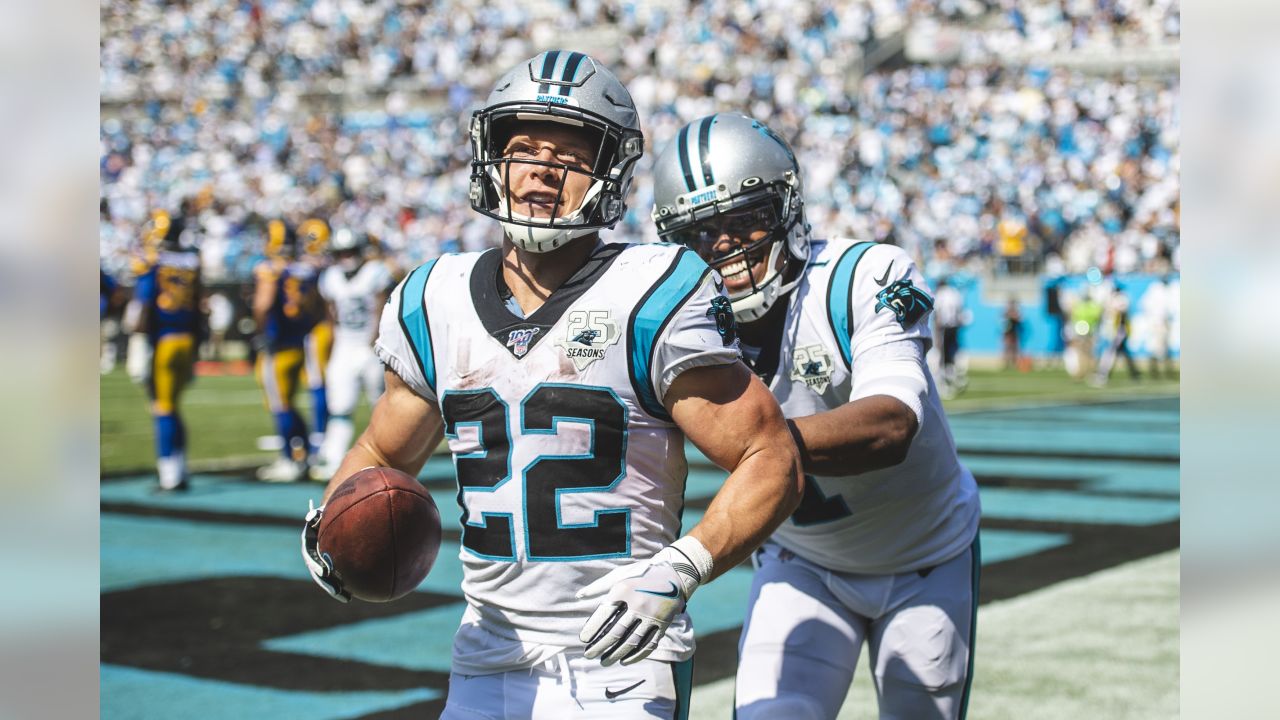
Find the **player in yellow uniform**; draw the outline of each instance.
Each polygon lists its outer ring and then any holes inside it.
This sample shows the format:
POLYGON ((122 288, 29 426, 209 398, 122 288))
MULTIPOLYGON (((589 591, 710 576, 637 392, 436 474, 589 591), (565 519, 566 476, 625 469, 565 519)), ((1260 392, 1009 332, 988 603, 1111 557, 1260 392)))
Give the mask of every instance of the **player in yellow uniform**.
POLYGON ((134 296, 126 312, 126 324, 133 333, 127 362, 130 376, 147 389, 155 424, 158 480, 161 492, 187 490, 186 436, 178 405, 181 393, 193 378, 194 362, 204 320, 200 307, 201 286, 199 253, 196 248, 194 234, 182 217, 171 217, 166 211, 154 211, 147 228, 142 256, 135 260, 134 272, 136 276, 134 296))
POLYGON ((259 331, 260 350, 256 370, 279 436, 282 440, 282 456, 273 463, 258 470, 258 479, 270 482, 291 482, 304 478, 308 466, 309 442, 306 423, 295 408, 293 399, 303 371, 311 378, 306 349, 309 335, 324 316, 325 310, 317 288, 320 267, 298 250, 299 234, 281 219, 268 224, 267 258, 255 268, 255 291, 252 308, 259 331))
MULTIPOLYGON (((313 433, 311 437, 311 448, 318 449, 321 445, 328 426, 329 412, 326 377, 334 342, 334 327, 326 309, 320 315, 314 326, 304 339, 304 364, 307 387, 312 400, 313 420, 313 433)), ((329 264, 328 249, 331 231, 327 221, 317 218, 310 218, 299 225, 298 232, 303 262, 316 267, 318 288, 318 278, 329 264)))

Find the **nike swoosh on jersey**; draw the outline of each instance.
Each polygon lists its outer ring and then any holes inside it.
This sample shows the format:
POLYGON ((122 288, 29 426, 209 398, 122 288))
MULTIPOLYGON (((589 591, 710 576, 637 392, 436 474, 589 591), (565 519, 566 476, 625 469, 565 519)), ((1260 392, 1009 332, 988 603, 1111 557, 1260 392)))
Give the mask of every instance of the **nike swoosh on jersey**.
POLYGON ((616 691, 606 688, 605 693, 606 698, 611 700, 634 689, 646 681, 642 679, 634 684, 620 690, 616 691))
POLYGON ((677 598, 679 594, 679 589, 675 583, 671 582, 670 590, 666 592, 660 592, 652 590, 639 589, 638 592, 662 597, 673 598, 677 598))
POLYGON ((877 285, 882 286, 886 285, 891 269, 892 269, 893 261, 891 260, 890 264, 886 269, 885 274, 880 278, 872 278, 877 285))

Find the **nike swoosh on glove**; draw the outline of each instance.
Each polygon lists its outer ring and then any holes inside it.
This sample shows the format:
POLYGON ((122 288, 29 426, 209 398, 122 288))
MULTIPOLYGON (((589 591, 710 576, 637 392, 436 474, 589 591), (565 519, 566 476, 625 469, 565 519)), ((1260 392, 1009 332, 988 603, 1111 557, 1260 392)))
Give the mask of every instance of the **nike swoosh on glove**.
MULTIPOLYGON (((664 548, 652 558, 619 567, 578 591, 578 599, 605 593, 603 600, 582 628, 579 639, 586 644, 585 657, 591 659, 600 658, 602 665, 607 666, 619 661, 624 665, 634 664, 649 656, 658 645, 674 618, 684 607, 692 593, 710 573, 710 556, 698 542, 698 549, 705 555, 704 574, 687 554, 673 545, 664 548)), ((678 542, 693 540, 687 537, 678 542)))

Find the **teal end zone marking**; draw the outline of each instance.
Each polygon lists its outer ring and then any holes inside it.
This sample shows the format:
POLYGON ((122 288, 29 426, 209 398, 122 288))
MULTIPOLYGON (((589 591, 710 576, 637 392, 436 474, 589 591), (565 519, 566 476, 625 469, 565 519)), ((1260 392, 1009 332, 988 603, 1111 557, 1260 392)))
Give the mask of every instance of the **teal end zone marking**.
POLYGON ((191 479, 191 491, 182 494, 159 496, 152 493, 155 483, 154 476, 144 476, 134 479, 109 482, 101 484, 100 497, 102 502, 115 502, 178 509, 237 513, 298 518, 300 533, 302 520, 306 515, 309 499, 319 503, 324 487, 321 483, 274 484, 245 482, 212 475, 194 475, 191 479))
POLYGON ((1091 405, 1040 407, 1003 411, 987 417, 997 417, 1020 422, 1026 420, 1051 420, 1060 423, 1069 421, 1083 425, 1100 422, 1107 423, 1113 426, 1127 423, 1136 428, 1149 428, 1160 425, 1171 426, 1175 433, 1181 421, 1177 408, 1170 411, 1151 410, 1106 404, 1108 405, 1091 405))
POLYGON ((419 479, 428 482, 456 482, 456 474, 451 454, 446 453, 431 455, 418 475, 419 479))
POLYGON ((1056 533, 994 529, 980 529, 981 561, 985 565, 1022 557, 1069 544, 1072 536, 1065 533, 1056 533))
POLYGON ((964 454, 962 458, 964 464, 977 476, 1012 476, 1027 481, 1044 482, 1047 489, 1063 481, 1081 481, 1083 489, 1093 492, 1162 494, 1172 498, 1180 496, 1180 474, 1177 466, 1113 460, 1095 460, 985 456, 964 454))
POLYGON ((448 594, 461 596, 460 586, 462 581, 463 573, 460 556, 460 542, 447 541, 442 543, 439 549, 436 561, 426 579, 418 586, 417 591, 428 591, 440 594, 448 594))
POLYGON ((1154 499, 1080 494, 1068 491, 1048 491, 1011 488, 984 488, 980 490, 983 517, 991 518, 1122 525, 1149 525, 1176 520, 1180 517, 1180 502, 1175 499, 1154 499))
POLYGON ((465 607, 464 601, 413 613, 355 623, 338 627, 268 640, 262 645, 271 650, 361 662, 374 665, 397 667, 419 671, 450 672, 453 640, 465 607))
POLYGON ((1071 453, 1104 459, 1108 456, 1150 456, 1154 458, 1177 457, 1180 451, 1180 439, 1178 431, 1149 431, 1138 428, 1119 432, 1113 427, 1092 428, 1055 423, 1040 423, 1029 421, 999 420, 989 416, 979 417, 961 415, 951 418, 951 427, 957 444, 962 454, 989 451, 1031 451, 1039 453, 1071 453))
POLYGON ((247 718, 306 718, 310 720, 334 720, 359 717, 377 712, 383 712, 440 698, 441 692, 430 689, 331 693, 272 689, 113 665, 102 665, 100 673, 101 716, 105 720, 142 720, 154 718, 200 718, 204 720, 243 720, 247 718))
MULTIPOLYGON (((110 592, 149 584, 231 576, 262 576, 311 581, 300 554, 300 529, 194 522, 161 518, 141 518, 108 513, 101 516, 100 582, 101 592, 110 592)), ((435 566, 418 590, 459 595, 462 574, 456 542, 446 542, 441 545, 435 566)))
POLYGON ((704 636, 711 633, 740 627, 745 616, 753 575, 753 571, 745 567, 736 567, 713 581, 698 588, 689 602, 688 611, 692 619, 695 635, 704 636))
MULTIPOLYGON (((191 479, 191 489, 186 493, 175 495, 154 495, 155 477, 150 475, 101 484, 100 500, 107 503, 125 503, 150 507, 245 514, 297 519, 300 527, 308 508, 308 500, 319 504, 325 486, 321 483, 309 482, 286 484, 255 483, 213 475, 194 475, 191 479)), ((441 512, 443 528, 458 530, 456 488, 428 490, 441 512)), ((455 482, 455 475, 451 460, 446 456, 432 459, 419 477, 431 482, 455 482)))
POLYGON ((298 530, 284 528, 204 523, 158 518, 139 518, 107 513, 100 517, 100 585, 102 593, 149 584, 225 576, 270 576, 291 579, 307 580, 309 576, 300 554, 300 524, 298 530))

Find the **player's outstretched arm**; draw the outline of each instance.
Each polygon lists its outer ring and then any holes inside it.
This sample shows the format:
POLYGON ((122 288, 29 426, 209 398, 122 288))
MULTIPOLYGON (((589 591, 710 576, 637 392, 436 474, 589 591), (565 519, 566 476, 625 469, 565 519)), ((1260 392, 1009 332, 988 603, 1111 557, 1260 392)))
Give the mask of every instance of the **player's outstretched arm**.
POLYGON ((578 598, 604 594, 603 601, 579 632, 588 659, 600 658, 603 665, 637 663, 655 650, 670 624, 697 587, 742 562, 798 505, 803 487, 798 453, 775 398, 742 363, 688 369, 671 384, 664 401, 675 422, 704 454, 731 473, 700 522, 691 532, 649 558, 617 568, 579 591, 578 598))
POLYGON ((813 475, 842 476, 855 475, 896 465, 904 461, 920 425, 924 403, 928 401, 928 384, 922 344, 916 340, 905 340, 884 345, 857 357, 859 371, 852 389, 850 402, 828 411, 789 420, 793 427, 805 471, 813 475))
POLYGON ((797 450, 777 402, 762 382, 741 363, 724 366, 701 367, 684 372, 673 382, 664 399, 673 418, 697 448, 718 465, 731 473, 711 502, 701 522, 688 533, 706 548, 714 560, 714 569, 704 583, 743 562, 796 508, 803 492, 803 476, 797 450))
POLYGON ((415 476, 443 437, 443 420, 436 405, 416 393, 394 372, 388 369, 385 373, 385 391, 374 407, 369 424, 343 460, 325 490, 323 498, 327 501, 330 494, 343 480, 361 469, 372 466, 387 466, 415 476))

